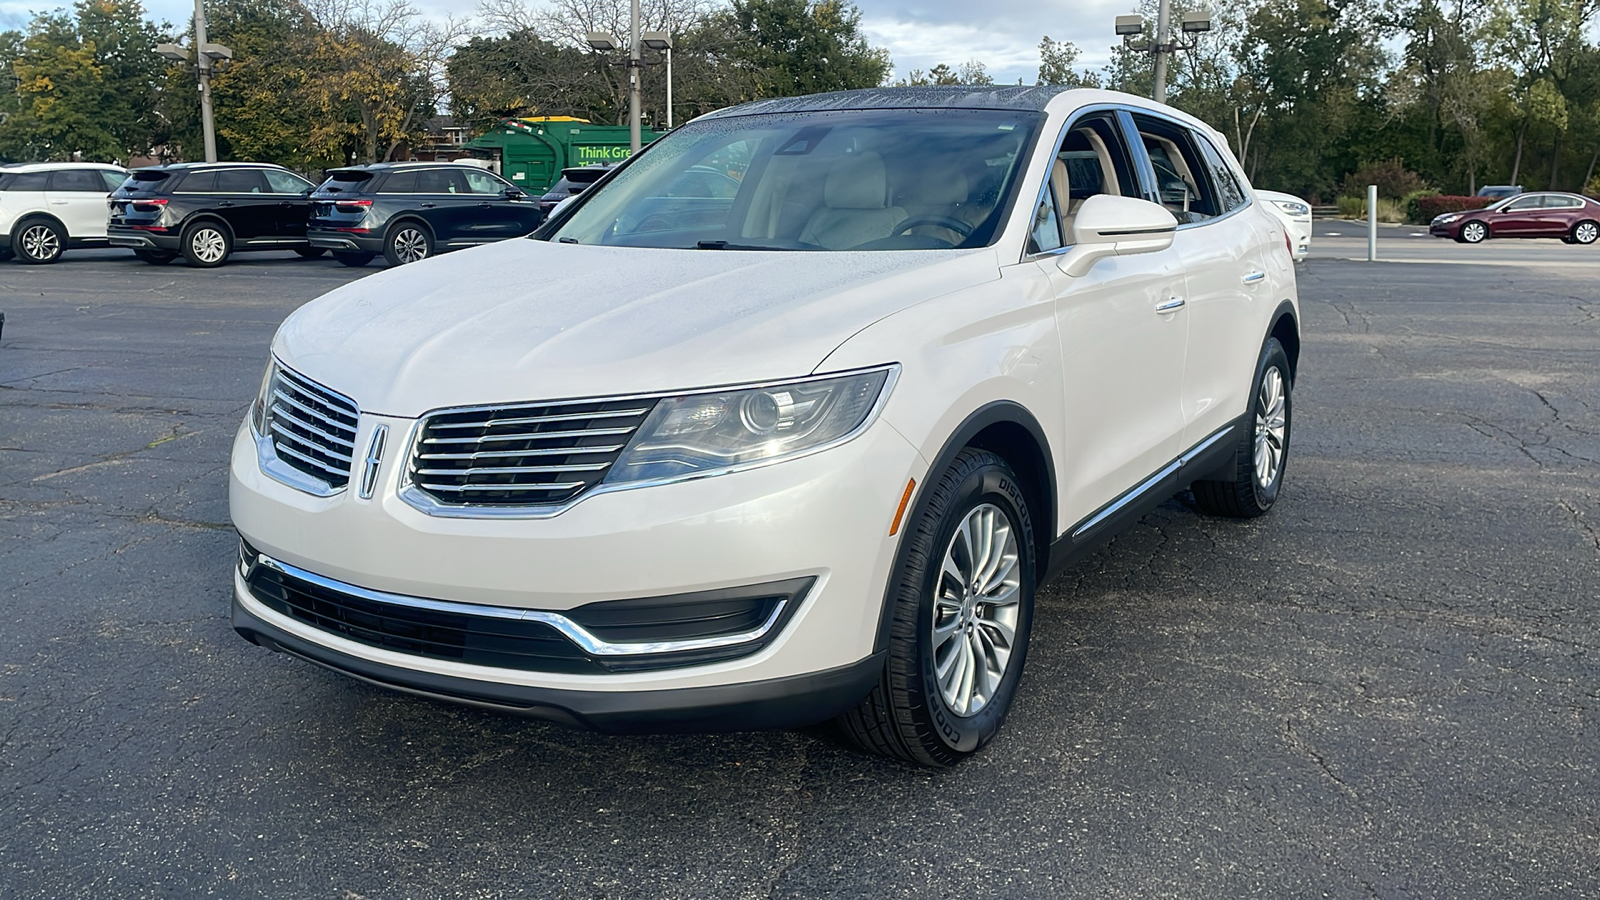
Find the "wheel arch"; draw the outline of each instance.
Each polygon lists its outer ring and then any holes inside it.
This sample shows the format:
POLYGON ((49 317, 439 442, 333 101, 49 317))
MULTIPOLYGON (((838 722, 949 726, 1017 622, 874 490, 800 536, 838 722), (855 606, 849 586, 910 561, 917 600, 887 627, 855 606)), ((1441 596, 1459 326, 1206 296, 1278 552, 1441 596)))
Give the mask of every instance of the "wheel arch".
POLYGON ((20 215, 13 224, 7 244, 16 239, 19 231, 31 223, 39 221, 47 222, 60 229, 62 233, 70 240, 72 236, 66 225, 56 216, 46 211, 34 211, 20 215))
POLYGON ((384 240, 386 244, 395 231, 402 225, 408 223, 414 223, 420 226, 427 234, 430 240, 436 244, 438 239, 437 234, 430 224, 421 214, 413 212, 407 212, 396 215, 384 228, 384 240))
POLYGON ((1297 378, 1301 345, 1298 321, 1295 307, 1286 299, 1274 313, 1268 337, 1277 339, 1284 348, 1289 363, 1291 381, 1297 378))
POLYGON ((1048 570, 1051 545, 1054 539, 1057 498, 1057 479, 1049 442, 1037 418, 1022 405, 1013 401, 1003 400, 987 403, 968 415, 944 442, 915 491, 914 500, 906 512, 880 606, 879 625, 873 650, 880 651, 888 647, 890 596, 896 574, 904 565, 910 549, 909 526, 927 512, 930 482, 952 464, 959 453, 969 447, 986 450, 1002 457, 1015 471, 1030 502, 1029 514, 1033 519, 1036 583, 1042 583, 1048 570))
POLYGON ((190 215, 181 222, 177 232, 182 236, 186 236, 190 228, 202 223, 210 223, 219 226, 223 231, 231 244, 236 242, 236 236, 227 221, 221 216, 212 212, 198 212, 190 215))

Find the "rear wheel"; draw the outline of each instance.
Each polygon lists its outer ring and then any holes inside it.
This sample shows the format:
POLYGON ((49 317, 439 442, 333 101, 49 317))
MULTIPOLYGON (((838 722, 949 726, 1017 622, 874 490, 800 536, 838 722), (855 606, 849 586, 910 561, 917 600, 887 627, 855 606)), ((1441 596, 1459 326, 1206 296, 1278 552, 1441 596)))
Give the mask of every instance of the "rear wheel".
POLYGON ((433 240, 424 227, 414 222, 403 222, 391 230, 386 240, 384 254, 390 266, 397 266, 420 261, 433 255, 433 240))
POLYGON ((151 265, 165 265, 176 259, 179 254, 173 251, 138 249, 133 251, 137 258, 151 265))
POLYGON ((1009 464, 991 452, 968 448, 930 486, 925 509, 904 535, 908 545, 889 592, 889 655, 879 683, 859 706, 839 719, 843 730, 859 747, 880 754, 933 767, 950 766, 973 754, 997 734, 1015 694, 1026 658, 1036 574, 1034 537, 1026 499, 1009 464))
POLYGON ((197 267, 206 268, 218 267, 225 264, 231 253, 231 239, 224 228, 215 222, 203 221, 192 225, 184 232, 182 242, 182 253, 189 264, 197 267))
POLYGON ((1217 478, 1197 481, 1191 487, 1197 506, 1207 514, 1239 518, 1250 518, 1265 514, 1274 504, 1281 487, 1288 453, 1292 419, 1292 378, 1285 351, 1276 338, 1268 338, 1256 368, 1247 428, 1238 440, 1233 464, 1217 478))
POLYGON ((65 248, 67 237, 65 231, 57 223, 44 219, 25 220, 14 232, 12 250, 20 261, 30 264, 48 264, 57 262, 65 248))
POLYGON ((361 267, 366 265, 374 259, 376 254, 367 252, 334 251, 332 255, 334 259, 343 265, 350 267, 361 267))
POLYGON ((1459 232, 1458 241, 1471 244, 1479 243, 1486 239, 1489 235, 1487 226, 1483 223, 1478 221, 1469 221, 1462 226, 1459 232))
POLYGON ((1570 235, 1573 242, 1582 245, 1593 244, 1600 236, 1600 225, 1593 221, 1583 221, 1574 225, 1570 235))
POLYGON ((324 255, 326 251, 324 248, 302 248, 295 250, 296 254, 305 259, 313 259, 318 258, 324 255))

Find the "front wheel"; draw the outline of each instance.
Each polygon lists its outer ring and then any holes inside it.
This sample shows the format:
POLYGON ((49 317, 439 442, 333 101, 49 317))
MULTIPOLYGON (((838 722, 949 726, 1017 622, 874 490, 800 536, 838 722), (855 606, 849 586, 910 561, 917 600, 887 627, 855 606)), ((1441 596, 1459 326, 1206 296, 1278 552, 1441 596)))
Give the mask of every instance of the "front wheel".
POLYGON ((433 255, 433 240, 423 227, 413 222, 404 222, 391 231, 384 244, 384 254, 390 266, 397 266, 420 261, 433 255))
POLYGON ((1191 487, 1197 506, 1207 514, 1238 518, 1251 518, 1265 514, 1274 504, 1281 488, 1288 453, 1292 420, 1292 376, 1285 351, 1277 338, 1268 338, 1256 368, 1246 429, 1239 437, 1233 463, 1216 478, 1196 481, 1191 487))
POLYGON ((888 592, 889 655, 879 683, 860 705, 839 719, 844 733, 862 749, 932 767, 948 767, 975 753, 996 735, 1015 696, 1027 651, 1037 568, 1033 529, 1027 502, 1014 472, 1004 459, 989 451, 967 448, 930 485, 923 509, 909 525, 900 562, 888 592))
POLYGON ((201 268, 214 268, 225 264, 231 253, 231 238, 222 226, 213 222, 206 221, 193 224, 184 232, 182 242, 182 253, 189 264, 201 268))
POLYGON ((1582 245, 1593 244, 1600 236, 1600 225, 1593 221, 1583 221, 1574 225, 1570 235, 1573 242, 1582 245))
POLYGON ((1484 223, 1476 221, 1469 221, 1462 226, 1459 232, 1458 240, 1463 243, 1474 244, 1480 243, 1489 236, 1488 228, 1484 223))

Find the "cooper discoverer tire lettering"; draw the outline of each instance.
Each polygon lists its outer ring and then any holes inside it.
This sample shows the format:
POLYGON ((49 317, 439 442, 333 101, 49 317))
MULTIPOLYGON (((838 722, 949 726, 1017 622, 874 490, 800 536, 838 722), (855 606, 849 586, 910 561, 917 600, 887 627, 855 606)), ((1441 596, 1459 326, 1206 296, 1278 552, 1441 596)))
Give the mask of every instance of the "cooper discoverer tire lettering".
POLYGON ((1033 529, 1028 503, 1008 462, 994 453, 968 447, 931 485, 925 508, 907 530, 903 563, 894 576, 887 600, 891 605, 888 657, 880 682, 859 706, 839 719, 844 733, 862 749, 932 767, 952 766, 981 748, 998 732, 1015 694, 1026 657, 1037 568, 1033 529))

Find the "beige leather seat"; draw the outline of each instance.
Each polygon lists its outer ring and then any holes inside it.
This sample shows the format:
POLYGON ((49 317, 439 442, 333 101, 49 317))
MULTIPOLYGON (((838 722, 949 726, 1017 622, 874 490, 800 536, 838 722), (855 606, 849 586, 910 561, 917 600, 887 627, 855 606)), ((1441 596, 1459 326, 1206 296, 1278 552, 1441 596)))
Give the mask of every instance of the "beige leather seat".
MULTIPOLYGON (((978 211, 967 205, 969 194, 969 181, 961 171, 953 168, 931 170, 900 189, 896 197, 905 215, 904 221, 930 216, 952 218, 974 229, 981 221, 978 211)), ((926 235, 947 241, 953 246, 964 240, 966 235, 950 228, 930 224, 919 226, 914 233, 926 235)))
POLYGON ((799 240, 833 250, 847 249, 892 235, 897 225, 907 217, 902 208, 889 205, 887 173, 881 157, 874 152, 841 158, 830 170, 824 188, 824 205, 813 213, 799 234, 799 240))

